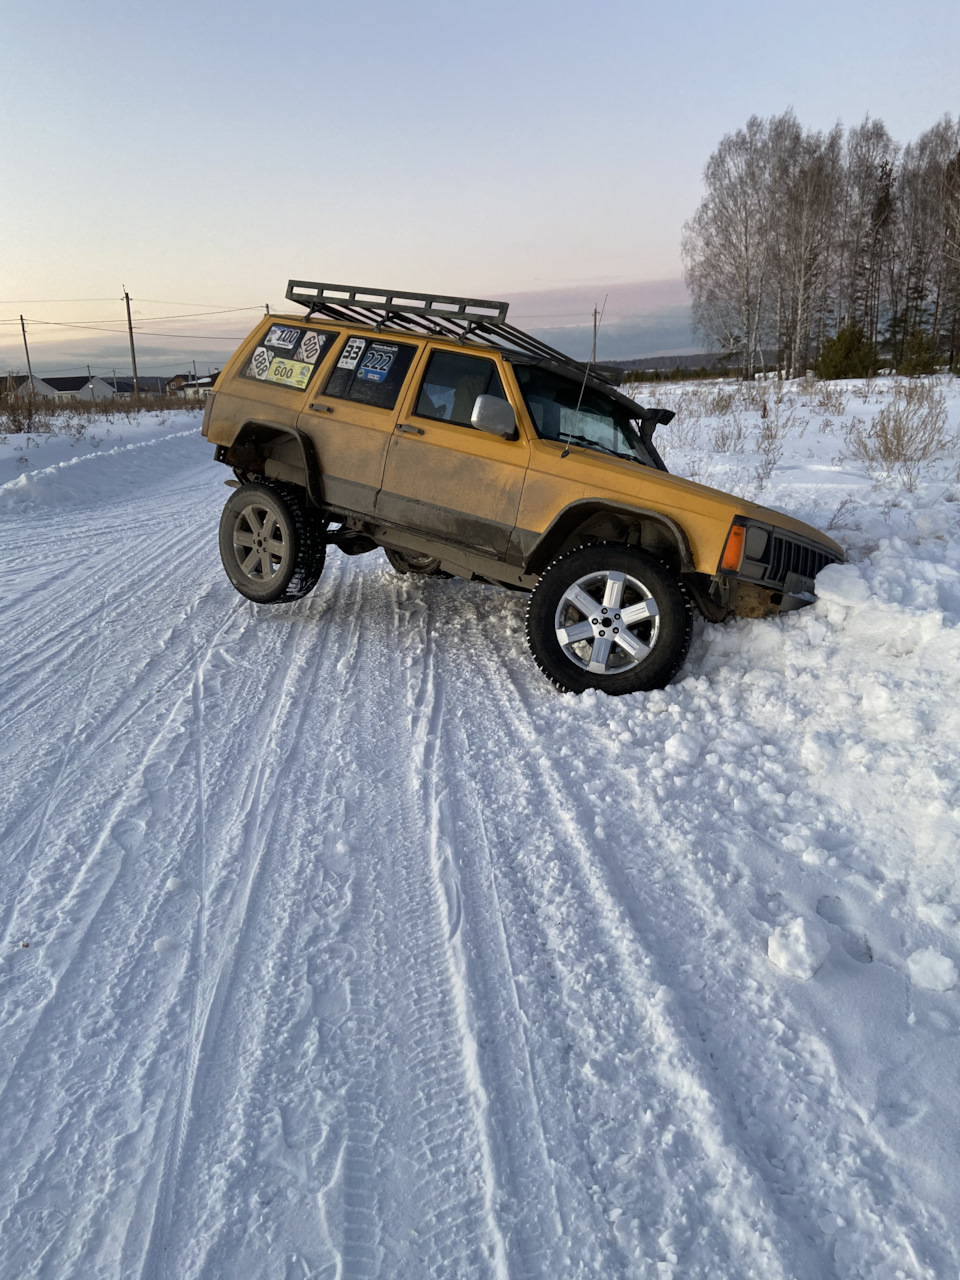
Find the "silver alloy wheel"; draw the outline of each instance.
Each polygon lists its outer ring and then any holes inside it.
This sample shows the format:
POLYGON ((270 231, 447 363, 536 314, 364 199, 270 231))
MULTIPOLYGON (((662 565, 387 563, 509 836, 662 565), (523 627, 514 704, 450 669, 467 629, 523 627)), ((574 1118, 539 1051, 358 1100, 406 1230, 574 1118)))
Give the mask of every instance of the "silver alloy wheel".
POLYGON ((656 643, 660 629, 659 609, 651 593, 637 578, 620 571, 604 570, 582 576, 564 591, 554 617, 557 639, 565 655, 580 668, 595 674, 619 674, 633 668, 649 654, 656 643))
POLYGON ((283 532, 277 513, 261 503, 254 503, 243 508, 236 518, 232 538, 233 546, 239 568, 244 575, 258 583, 268 582, 284 569, 291 553, 291 547, 283 539, 283 532))

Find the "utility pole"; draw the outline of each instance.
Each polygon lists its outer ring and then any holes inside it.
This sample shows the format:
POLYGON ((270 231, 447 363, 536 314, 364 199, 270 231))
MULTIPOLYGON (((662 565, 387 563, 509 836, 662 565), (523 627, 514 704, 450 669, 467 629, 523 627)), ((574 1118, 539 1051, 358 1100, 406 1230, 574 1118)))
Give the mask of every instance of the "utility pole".
POLYGON ((270 310, 269 303, 265 303, 265 315, 270 315, 270 310))
POLYGON ((592 349, 591 364, 596 364, 597 333, 598 325, 598 310, 595 304, 593 311, 593 342, 592 349))
POLYGON ((20 319, 26 356, 30 386, 30 391, 32 395, 34 389, 33 382, 32 368, 29 353, 24 318, 21 313, 20 319))
POLYGON ((139 400, 139 388, 134 341, 129 294, 124 289, 124 296, 126 307, 131 358, 134 387, 134 394, 135 400, 139 400))

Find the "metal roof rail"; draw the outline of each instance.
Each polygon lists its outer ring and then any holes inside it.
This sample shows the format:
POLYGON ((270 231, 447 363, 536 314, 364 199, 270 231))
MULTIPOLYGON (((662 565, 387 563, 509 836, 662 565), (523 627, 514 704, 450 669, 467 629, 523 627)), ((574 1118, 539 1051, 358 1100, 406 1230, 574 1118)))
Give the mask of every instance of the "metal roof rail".
POLYGON ((385 314, 402 313, 468 321, 481 320, 490 324, 499 325, 504 323, 509 304, 505 302, 431 294, 376 289, 294 280, 290 280, 286 292, 287 299, 308 306, 312 310, 324 309, 324 304, 385 314))
MULTIPOLYGON (((340 322, 370 326, 379 331, 404 332, 427 334, 458 342, 492 347, 516 358, 525 356, 557 365, 583 377, 587 366, 505 321, 509 303, 453 296, 387 290, 296 280, 289 280, 285 297, 307 308, 308 315, 319 314, 340 322)), ((592 365, 588 377, 604 382, 618 383, 620 370, 614 372, 592 365)))

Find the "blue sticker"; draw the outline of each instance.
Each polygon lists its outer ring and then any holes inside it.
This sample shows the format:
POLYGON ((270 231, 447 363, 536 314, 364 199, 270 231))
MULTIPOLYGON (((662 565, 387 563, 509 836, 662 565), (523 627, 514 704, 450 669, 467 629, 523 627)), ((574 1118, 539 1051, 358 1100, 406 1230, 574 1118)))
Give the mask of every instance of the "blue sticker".
POLYGON ((394 346, 382 346, 378 344, 372 344, 365 356, 356 376, 360 379, 377 383, 381 383, 385 381, 395 358, 398 348, 394 346))

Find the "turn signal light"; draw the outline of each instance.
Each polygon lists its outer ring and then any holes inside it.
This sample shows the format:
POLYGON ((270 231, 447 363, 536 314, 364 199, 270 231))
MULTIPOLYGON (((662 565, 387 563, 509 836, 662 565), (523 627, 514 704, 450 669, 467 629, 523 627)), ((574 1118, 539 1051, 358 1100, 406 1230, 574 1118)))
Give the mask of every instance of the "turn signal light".
POLYGON ((720 563, 720 572, 728 572, 735 573, 740 570, 743 558, 746 529, 743 525, 733 523, 728 535, 720 563))

